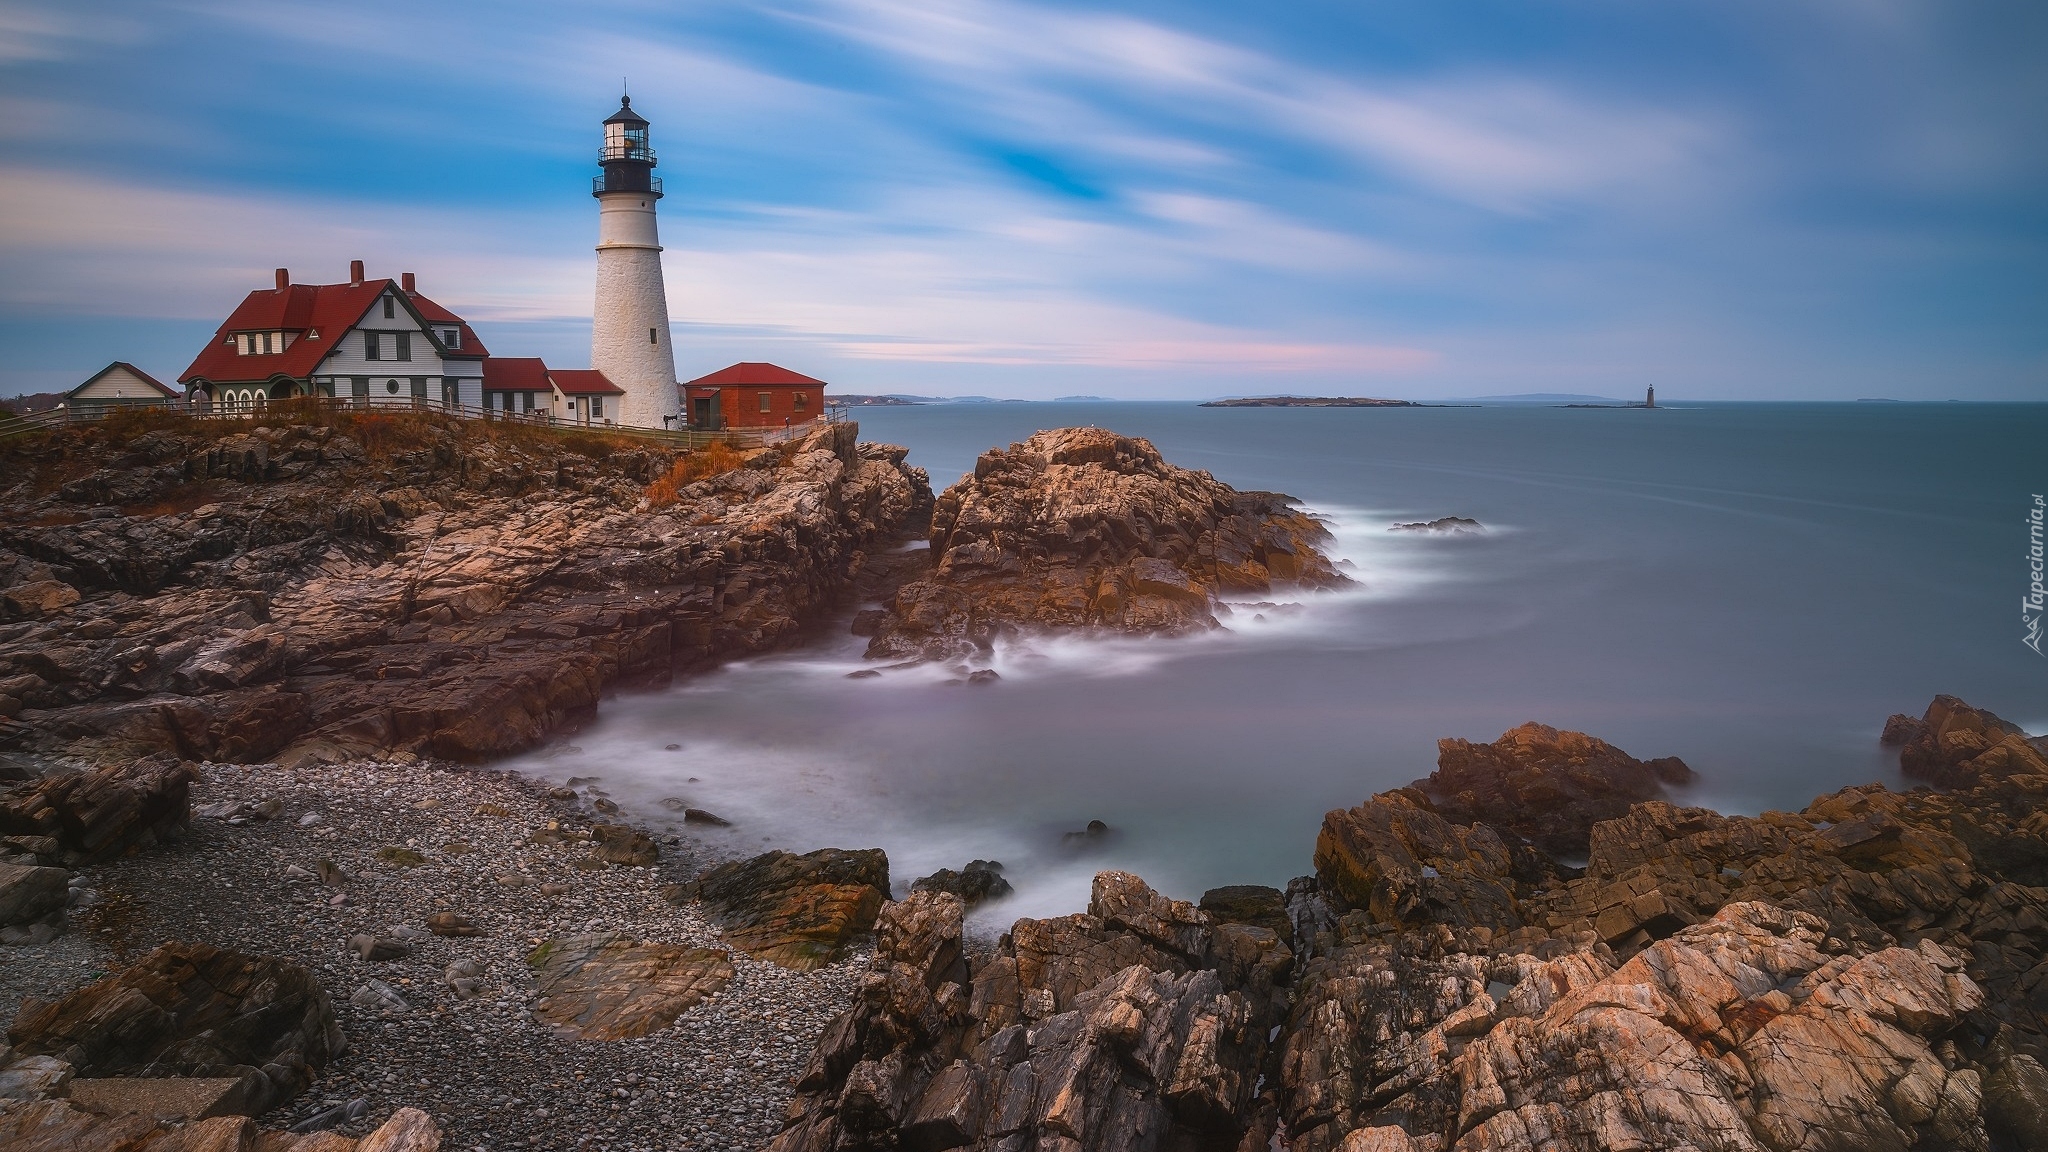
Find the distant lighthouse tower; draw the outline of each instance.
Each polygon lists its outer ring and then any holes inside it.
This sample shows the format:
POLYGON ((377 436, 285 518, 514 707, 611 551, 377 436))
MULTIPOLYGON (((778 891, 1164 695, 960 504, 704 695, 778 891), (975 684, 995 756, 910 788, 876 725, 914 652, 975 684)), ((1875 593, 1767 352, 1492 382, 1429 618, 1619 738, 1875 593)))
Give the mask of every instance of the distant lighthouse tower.
POLYGON ((591 365, 624 391, 620 423, 651 428, 681 427, 681 415, 656 223, 656 203, 662 196, 660 179, 651 176, 657 158, 648 141, 648 122, 631 110, 630 97, 622 97, 621 108, 604 122, 604 141, 600 159, 603 174, 592 181, 600 212, 591 365))

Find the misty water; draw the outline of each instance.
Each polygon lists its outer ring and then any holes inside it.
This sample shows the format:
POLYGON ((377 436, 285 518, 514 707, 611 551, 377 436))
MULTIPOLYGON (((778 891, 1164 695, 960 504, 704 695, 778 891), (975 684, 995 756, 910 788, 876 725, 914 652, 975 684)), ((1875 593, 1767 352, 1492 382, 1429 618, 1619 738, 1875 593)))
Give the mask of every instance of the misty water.
POLYGON ((1150 438, 1169 459, 1241 487, 1287 491, 1329 522, 1357 588, 1233 607, 1223 632, 1177 640, 1051 638, 1002 648, 991 662, 1001 683, 970 688, 937 666, 848 680, 866 661, 842 619, 805 648, 730 665, 659 692, 609 697, 593 725, 506 766, 555 780, 590 776, 635 818, 657 825, 676 819, 658 801, 672 796, 732 819, 731 829, 693 830, 714 854, 882 846, 897 883, 978 857, 1002 860, 1018 894, 981 912, 983 926, 1082 909, 1095 870, 1124 867, 1179 898, 1225 883, 1275 883, 1307 872, 1322 813, 1428 774, 1440 736, 1486 740, 1527 719, 1597 734, 1638 757, 1681 755, 1701 776, 1681 800, 1741 813, 1796 806, 1845 784, 1901 781, 1875 736, 1888 712, 1920 712, 1935 693, 1953 693, 2039 732, 2048 727, 2048 662, 2020 644, 2028 504, 2048 483, 2048 404, 1714 404, 1641 411, 1511 407, 1394 409, 1205 409, 1185 403, 1039 403, 855 409, 865 439, 905 444, 940 489, 970 470, 978 453, 1049 427, 1088 423, 1150 438), (1469 516, 1488 529, 1476 538, 1389 533, 1392 523, 1469 516), (1078 841, 1067 836, 1099 818, 1112 834, 1078 841))

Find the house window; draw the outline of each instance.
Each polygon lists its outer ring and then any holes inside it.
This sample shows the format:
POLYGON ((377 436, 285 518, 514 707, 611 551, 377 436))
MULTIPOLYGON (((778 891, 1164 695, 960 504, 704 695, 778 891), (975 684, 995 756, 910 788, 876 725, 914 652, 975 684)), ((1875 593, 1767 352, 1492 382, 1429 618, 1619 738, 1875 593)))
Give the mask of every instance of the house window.
POLYGON ((382 347, 380 338, 381 334, 376 332, 364 332, 365 344, 365 360, 382 360, 382 347))
POLYGON ((758 394, 758 410, 762 413, 769 413, 772 409, 772 394, 767 392, 762 392, 758 394))
POLYGON ((793 394, 793 406, 796 412, 803 412, 807 410, 807 394, 800 391, 793 394))
POLYGON ((408 361, 412 360, 410 337, 411 333, 407 332, 394 333, 396 345, 396 359, 400 361, 408 361))
POLYGON ((444 342, 449 349, 459 349, 461 345, 460 342, 460 329, 447 329, 444 334, 444 342))
POLYGON ((650 344, 658 344, 658 329, 650 326, 649 333, 650 344))
POLYGON ((395 318, 395 297, 387 294, 383 299, 383 314, 384 318, 395 318))
POLYGON ((350 383, 352 397, 365 398, 369 397, 369 380, 365 377, 352 377, 350 383))
POLYGON ((388 379, 385 386, 387 393, 395 395, 399 390, 399 382, 395 379, 388 379))
POLYGON ((589 415, 594 419, 603 417, 603 401, 601 397, 594 396, 589 399, 589 415))

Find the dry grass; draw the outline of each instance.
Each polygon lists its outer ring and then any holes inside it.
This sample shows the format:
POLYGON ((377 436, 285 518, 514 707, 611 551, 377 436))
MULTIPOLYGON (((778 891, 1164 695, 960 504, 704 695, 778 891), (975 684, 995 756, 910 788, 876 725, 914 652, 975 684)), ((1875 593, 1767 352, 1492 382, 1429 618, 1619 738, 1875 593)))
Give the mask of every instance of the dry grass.
POLYGON ((324 427, 357 440, 372 461, 447 444, 452 434, 458 450, 487 443, 544 455, 571 453, 600 461, 619 451, 648 449, 656 445, 628 436, 544 426, 517 420, 469 420, 427 409, 387 411, 339 409, 310 399, 279 400, 246 415, 199 418, 145 407, 117 411, 91 424, 61 427, 0 443, 0 474, 31 478, 36 494, 48 494, 64 483, 111 463, 109 457, 150 432, 167 431, 204 440, 214 440, 267 427, 324 427))
POLYGON ((646 489, 645 496, 651 508, 659 509, 676 504, 681 489, 697 481, 734 470, 742 465, 744 457, 739 451, 721 442, 715 442, 677 460, 666 475, 656 481, 646 489))

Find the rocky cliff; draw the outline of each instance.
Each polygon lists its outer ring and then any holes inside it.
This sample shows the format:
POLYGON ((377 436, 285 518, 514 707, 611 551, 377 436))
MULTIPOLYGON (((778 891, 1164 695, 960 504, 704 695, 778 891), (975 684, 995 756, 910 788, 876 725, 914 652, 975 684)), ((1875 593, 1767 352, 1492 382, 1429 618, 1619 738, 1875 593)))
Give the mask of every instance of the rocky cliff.
POLYGON ((1149 442, 1092 427, 1042 431, 1024 442, 983 454, 975 469, 938 498, 931 524, 930 573, 899 588, 888 608, 862 624, 872 631, 870 656, 944 658, 984 650, 1004 631, 1038 628, 1096 628, 1115 631, 1179 633, 1215 626, 1215 599, 1225 593, 1265 594, 1276 586, 1325 587, 1348 583, 1318 548, 1329 538, 1325 528, 1282 494, 1238 491, 1207 474, 1167 464, 1149 442))
POLYGON ((0 473, 0 747, 15 753, 71 752, 106 759, 163 751, 193 759, 306 763, 401 750, 467 761, 514 752, 590 714, 606 689, 791 641, 857 574, 875 543, 922 520, 930 490, 899 448, 857 444, 857 426, 838 424, 699 480, 673 453, 624 440, 410 414, 390 416, 311 412, 224 423, 119 421, 6 445, 0 473))

